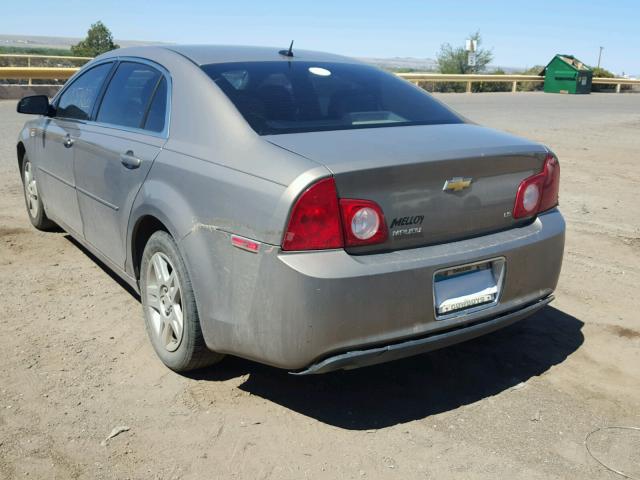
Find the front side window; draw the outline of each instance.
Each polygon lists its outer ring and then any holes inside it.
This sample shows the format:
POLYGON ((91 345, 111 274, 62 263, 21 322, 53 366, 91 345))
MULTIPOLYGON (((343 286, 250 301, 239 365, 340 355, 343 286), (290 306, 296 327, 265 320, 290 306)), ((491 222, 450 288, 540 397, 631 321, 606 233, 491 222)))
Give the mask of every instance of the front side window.
POLYGON ((90 118, 92 109, 101 87, 113 64, 111 63, 105 63, 92 68, 81 75, 63 92, 57 104, 56 115, 58 117, 73 119, 86 120, 90 118))
POLYGON ((158 88, 159 83, 163 78, 161 73, 154 68, 147 65, 131 62, 120 63, 107 88, 96 118, 97 122, 133 128, 143 128, 151 102, 152 97, 158 88))
POLYGON ((397 77, 373 67, 361 64, 294 61, 276 61, 232 63, 203 65, 202 69, 224 92, 254 130, 261 135, 302 132, 395 126, 464 123, 460 117, 425 92, 397 77))

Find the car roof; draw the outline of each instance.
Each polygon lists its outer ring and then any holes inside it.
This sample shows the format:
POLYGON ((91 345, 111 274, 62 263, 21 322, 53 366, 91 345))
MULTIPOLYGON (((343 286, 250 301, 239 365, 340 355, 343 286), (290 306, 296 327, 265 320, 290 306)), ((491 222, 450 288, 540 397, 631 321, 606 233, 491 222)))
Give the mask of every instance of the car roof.
POLYGON ((142 56, 147 53, 151 56, 161 50, 168 50, 181 55, 198 65, 203 65, 221 63, 286 60, 293 61, 339 62, 356 63, 361 63, 354 59, 328 53, 306 50, 293 49, 293 58, 278 53, 283 50, 287 50, 287 47, 269 47, 222 45, 155 45, 151 46, 133 47, 114 50, 101 57, 125 56, 129 55, 142 56))

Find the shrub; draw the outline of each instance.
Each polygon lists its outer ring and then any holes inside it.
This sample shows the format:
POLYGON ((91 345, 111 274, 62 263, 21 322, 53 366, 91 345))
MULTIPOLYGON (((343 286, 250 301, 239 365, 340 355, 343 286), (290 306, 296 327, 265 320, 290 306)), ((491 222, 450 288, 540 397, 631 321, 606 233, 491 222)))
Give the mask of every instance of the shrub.
MULTIPOLYGON (((594 67, 593 70, 593 77, 606 78, 616 78, 616 75, 609 71, 601 67, 594 67)), ((615 90, 617 84, 592 84, 592 92, 601 92, 615 90)), ((632 86, 630 85, 622 85, 620 90, 631 90, 632 86)))
MULTIPOLYGON (((511 91, 512 85, 510 82, 477 82, 472 85, 472 92, 506 92, 511 91)), ((491 74, 496 75, 504 75, 506 74, 505 70, 497 69, 491 74)))
MULTIPOLYGON (((540 81, 541 82, 518 82, 518 91, 542 91, 544 86, 544 82, 540 81)), ((540 65, 537 65, 518 73, 524 75, 539 75, 545 68, 545 66, 540 65)))
POLYGON ((113 42, 113 37, 111 32, 100 20, 89 27, 86 38, 70 48, 72 53, 78 56, 94 57, 112 50, 119 48, 119 46, 113 42))

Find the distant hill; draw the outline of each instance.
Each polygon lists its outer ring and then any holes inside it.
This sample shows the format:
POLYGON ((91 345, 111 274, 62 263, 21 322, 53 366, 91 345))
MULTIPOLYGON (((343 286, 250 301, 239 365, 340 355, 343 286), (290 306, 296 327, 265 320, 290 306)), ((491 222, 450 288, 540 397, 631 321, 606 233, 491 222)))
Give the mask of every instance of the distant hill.
POLYGON ((388 70, 409 70, 425 72, 436 71, 437 69, 437 63, 434 59, 428 58, 398 57, 386 58, 364 57, 358 59, 364 62, 388 70))
MULTIPOLYGON (((79 42, 82 38, 66 37, 58 37, 23 35, 8 35, 0 34, 0 47, 37 48, 62 49, 68 49, 79 42)), ((126 40, 115 39, 114 42, 123 47, 141 46, 159 44, 165 44, 168 42, 146 41, 126 40)))
MULTIPOLYGON (((0 34, 0 47, 25 48, 41 48, 61 50, 69 50, 71 46, 76 44, 82 39, 73 37, 35 36, 37 35, 10 35, 0 34)), ((431 58, 397 57, 386 58, 382 57, 362 57, 358 60, 389 70, 399 72, 403 71, 407 72, 411 71, 422 72, 437 72, 438 69, 436 60, 431 58)), ((127 40, 115 39, 115 43, 123 47, 169 44, 169 42, 149 41, 127 40)), ((525 68, 490 65, 487 70, 491 72, 498 69, 502 70, 506 73, 517 73, 525 70, 525 68)))
MULTIPOLYGON (((436 59, 426 58, 400 57, 384 58, 362 57, 358 59, 364 62, 387 70, 398 71, 434 72, 438 72, 438 65, 436 59)), ((489 65, 486 70, 490 73, 497 70, 501 70, 508 74, 518 73, 525 70, 525 68, 519 67, 508 67, 496 65, 489 65)))

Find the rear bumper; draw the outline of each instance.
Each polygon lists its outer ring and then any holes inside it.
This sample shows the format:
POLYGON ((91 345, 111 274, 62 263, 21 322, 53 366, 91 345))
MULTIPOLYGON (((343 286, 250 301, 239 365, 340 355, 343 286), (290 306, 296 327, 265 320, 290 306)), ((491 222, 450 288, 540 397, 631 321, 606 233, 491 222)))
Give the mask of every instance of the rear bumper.
POLYGON ((520 318, 532 312, 527 308, 549 297, 555 289, 560 272, 564 245, 565 222, 557 209, 540 216, 529 225, 475 238, 450 243, 384 253, 355 256, 341 250, 287 253, 274 246, 262 245, 258 255, 232 247, 227 233, 202 229, 186 237, 180 246, 185 255, 196 296, 204 338, 210 349, 243 357, 290 370, 326 371, 323 362, 331 358, 331 369, 364 365, 378 355, 384 355, 383 361, 412 354, 413 349, 436 348, 490 331, 491 326, 508 322, 512 316, 520 318), (505 274, 502 292, 498 303, 487 308, 440 320, 435 319, 433 292, 433 276, 437 270, 498 257, 505 258, 505 274), (363 358, 347 360, 343 355, 363 358), (377 353, 380 345, 385 353, 377 353), (352 352, 369 352, 356 355, 352 352))
POLYGON ((319 374, 342 369, 346 370, 383 363, 415 355, 432 351, 472 339, 508 326, 535 313, 553 300, 552 294, 532 304, 514 311, 470 325, 412 340, 379 347, 361 350, 355 350, 332 356, 311 365, 303 371, 291 372, 295 375, 319 374))

